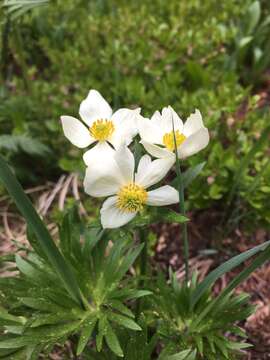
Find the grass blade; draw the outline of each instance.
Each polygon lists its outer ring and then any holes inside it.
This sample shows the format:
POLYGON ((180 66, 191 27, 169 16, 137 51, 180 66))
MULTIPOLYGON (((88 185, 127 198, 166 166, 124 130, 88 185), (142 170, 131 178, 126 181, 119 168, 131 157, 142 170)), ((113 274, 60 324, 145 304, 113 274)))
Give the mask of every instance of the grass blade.
POLYGON ((256 259, 247 267, 230 282, 229 284, 218 297, 218 299, 222 299, 223 297, 227 295, 233 290, 241 283, 248 278, 250 274, 256 270, 259 267, 266 261, 270 259, 270 247, 268 247, 259 255, 258 255, 256 259))
MULTIPOLYGON (((265 250, 270 245, 270 241, 268 241, 251 249, 244 252, 239 255, 235 256, 218 267, 214 270, 199 284, 194 292, 191 301, 192 308, 205 293, 214 283, 216 280, 226 273, 239 265, 245 261, 259 252, 265 250)), ((260 255, 262 256, 264 254, 264 253, 260 255)), ((268 257, 270 256, 268 253, 268 257)))

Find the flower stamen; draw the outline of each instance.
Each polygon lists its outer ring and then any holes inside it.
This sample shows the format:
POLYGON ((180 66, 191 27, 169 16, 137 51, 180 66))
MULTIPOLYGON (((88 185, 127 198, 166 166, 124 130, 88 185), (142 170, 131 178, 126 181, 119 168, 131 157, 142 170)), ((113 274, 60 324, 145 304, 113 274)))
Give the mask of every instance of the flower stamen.
POLYGON ((118 194, 118 197, 116 205, 119 209, 125 212, 134 212, 141 211, 143 208, 146 202, 147 198, 147 193, 144 188, 136 184, 132 183, 121 188, 118 194))
POLYGON ((93 136, 95 140, 100 141, 105 141, 109 139, 113 133, 115 129, 114 125, 112 121, 103 119, 101 119, 94 121, 94 122, 90 128, 89 130, 91 135, 93 136))
POLYGON ((164 145, 168 150, 173 151, 175 148, 174 137, 174 133, 175 133, 176 144, 178 148, 186 139, 186 136, 183 134, 178 130, 177 129, 173 134, 173 131, 169 133, 165 133, 162 140, 164 145))

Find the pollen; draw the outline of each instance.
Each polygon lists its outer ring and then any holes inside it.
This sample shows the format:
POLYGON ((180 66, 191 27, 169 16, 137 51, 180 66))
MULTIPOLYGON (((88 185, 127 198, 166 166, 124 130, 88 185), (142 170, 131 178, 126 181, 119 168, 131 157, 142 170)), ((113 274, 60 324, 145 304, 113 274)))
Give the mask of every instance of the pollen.
POLYGON ((183 134, 178 130, 176 130, 176 131, 168 133, 165 133, 163 137, 163 143, 166 148, 171 151, 174 151, 175 148, 174 135, 175 134, 176 145, 177 147, 181 145, 186 139, 186 136, 183 134))
POLYGON ((93 136, 95 140, 100 141, 105 141, 109 139, 112 135, 115 129, 114 125, 112 121, 103 119, 98 119, 100 120, 96 120, 92 125, 89 130, 91 135, 93 136))
POLYGON ((141 211, 143 208, 146 202, 147 198, 147 193, 144 188, 136 184, 132 183, 121 188, 118 194, 117 204, 116 204, 119 209, 125 212, 134 212, 141 211))

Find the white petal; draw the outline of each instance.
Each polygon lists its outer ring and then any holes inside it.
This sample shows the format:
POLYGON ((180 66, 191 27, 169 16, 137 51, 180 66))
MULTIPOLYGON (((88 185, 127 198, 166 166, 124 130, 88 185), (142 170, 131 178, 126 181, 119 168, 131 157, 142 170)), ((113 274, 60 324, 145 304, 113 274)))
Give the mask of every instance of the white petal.
POLYGON ((148 195, 146 204, 150 205, 155 206, 163 206, 178 203, 179 201, 179 194, 177 190, 170 186, 166 185, 159 188, 155 190, 150 191, 146 194, 148 195))
POLYGON ((181 133, 183 130, 183 123, 179 116, 178 115, 173 109, 173 108, 169 106, 162 109, 162 128, 165 133, 171 132, 173 129, 172 122, 173 120, 174 126, 174 130, 179 130, 181 133))
POLYGON ((83 184, 85 192, 94 197, 103 197, 113 195, 117 193, 122 186, 126 183, 122 176, 119 168, 113 156, 112 157, 109 153, 107 157, 93 158, 93 160, 87 168, 86 173, 83 184))
POLYGON ((196 109, 194 114, 193 112, 187 119, 184 125, 183 132, 183 134, 187 137, 191 135, 199 130, 204 127, 201 114, 199 110, 196 109))
POLYGON ((93 122, 94 121, 98 119, 110 119, 112 114, 112 110, 110 106, 107 102, 101 95, 98 91, 94 90, 90 90, 86 99, 81 102, 80 106, 79 113, 81 117, 88 126, 91 126, 93 122))
POLYGON ((155 111, 155 113, 153 114, 151 118, 151 122, 155 125, 159 127, 162 127, 162 116, 159 111, 155 111))
POLYGON ((89 166, 86 170, 86 173, 83 184, 85 192, 91 196, 96 197, 104 197, 113 195, 117 193, 121 187, 121 178, 120 180, 111 174, 104 174, 97 177, 96 174, 97 169, 93 166, 90 168, 89 166))
POLYGON ((140 120, 139 125, 139 133, 142 140, 150 143, 157 144, 162 144, 163 133, 161 128, 159 127, 151 120, 144 118, 140 120))
POLYGON ((147 155, 142 156, 139 162, 137 172, 138 173, 142 174, 143 173, 147 170, 148 166, 150 166, 151 162, 151 158, 150 156, 146 154, 147 155))
POLYGON ((134 120, 134 124, 137 132, 138 134, 140 126, 140 121, 144 119, 146 119, 139 113, 137 113, 134 120))
POLYGON ((178 155, 180 159, 182 159, 192 155, 198 152, 203 149, 208 145, 209 141, 209 133, 207 129, 208 128, 201 128, 201 129, 187 138, 184 142, 178 149, 178 155))
POLYGON ((86 127, 86 126, 82 124, 82 122, 75 118, 71 116, 61 116, 61 120, 64 134, 72 144, 80 148, 84 148, 88 146, 92 143, 94 142, 94 140, 91 136, 89 131, 86 127))
POLYGON ((173 152, 169 151, 167 148, 163 148, 157 145, 155 145, 146 141, 143 140, 139 142, 144 146, 144 147, 147 152, 154 157, 159 158, 174 157, 174 156, 173 152))
POLYGON ((111 118, 116 126, 119 125, 120 125, 124 122, 128 122, 131 128, 132 127, 136 127, 136 118, 141 115, 140 114, 141 108, 133 109, 135 110, 125 108, 121 108, 114 113, 111 118))
POLYGON ((113 146, 116 150, 122 145, 129 145, 132 141, 135 136, 136 136, 137 130, 134 128, 128 128, 126 127, 119 130, 120 131, 115 131, 112 136, 111 139, 108 140, 113 146))
POLYGON ((132 142, 134 135, 135 137, 138 131, 137 128, 137 117, 140 116, 140 108, 139 108, 135 110, 125 109, 120 109, 113 114, 112 119, 115 126, 115 130, 110 140, 109 140, 113 145, 116 149, 123 144, 129 145, 132 142))
POLYGON ((136 172, 135 179, 135 183, 142 186, 142 187, 147 188, 157 183, 164 178, 173 165, 175 160, 175 157, 167 157, 169 158, 157 159, 153 161, 148 165, 147 169, 143 169, 144 170, 143 172, 141 167, 137 173, 136 172))
POLYGON ((97 162, 102 163, 103 161, 107 161, 114 156, 115 152, 110 145, 106 142, 98 142, 95 146, 86 152, 84 153, 83 158, 84 161, 87 166, 91 166, 92 162, 97 162))
POLYGON ((123 145, 115 152, 114 158, 120 170, 122 177, 125 181, 127 183, 133 182, 134 178, 134 174, 135 162, 134 157, 132 153, 127 146, 123 145))
POLYGON ((124 212, 117 208, 116 206, 117 196, 116 196, 108 198, 104 203, 101 209, 101 221, 103 228, 117 228, 122 226, 126 224, 130 221, 136 216, 137 212, 124 212))

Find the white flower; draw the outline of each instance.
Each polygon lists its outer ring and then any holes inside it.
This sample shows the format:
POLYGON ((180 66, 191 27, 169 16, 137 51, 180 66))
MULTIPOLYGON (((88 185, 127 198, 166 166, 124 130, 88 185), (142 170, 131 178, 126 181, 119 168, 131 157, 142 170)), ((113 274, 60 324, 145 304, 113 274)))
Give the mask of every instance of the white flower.
POLYGON ((138 123, 141 142, 147 151, 153 156, 157 158, 171 157, 175 158, 174 151, 175 148, 172 121, 174 124, 174 129, 177 147, 177 153, 179 158, 182 159, 192 155, 198 152, 207 146, 209 142, 209 134, 208 130, 203 123, 201 114, 199 110, 189 116, 184 125, 175 111, 171 107, 163 108, 161 115, 157 110, 152 116, 151 120, 141 117, 138 123))
POLYGON ((94 197, 101 197, 110 196, 103 204, 101 211, 101 221, 103 228, 116 228, 124 225, 134 218, 139 211, 142 210, 145 205, 158 206, 173 204, 179 202, 179 194, 173 187, 166 185, 150 191, 145 190, 160 181, 165 176, 172 166, 174 161, 172 158, 158 159, 151 161, 150 155, 144 155, 139 162, 137 171, 135 174, 135 164, 134 157, 130 150, 125 146, 121 146, 115 153, 114 158, 104 162, 97 162, 92 166, 87 168, 84 183, 84 188, 87 193, 94 197))
POLYGON ((111 107, 98 91, 94 90, 90 90, 87 97, 80 105, 79 113, 85 124, 71 116, 61 116, 61 120, 65 136, 71 141, 71 143, 80 148, 84 148, 96 142, 96 145, 86 152, 83 157, 86 164, 87 165, 91 164, 93 159, 101 158, 102 155, 112 154, 113 150, 109 143, 116 149, 124 142, 128 145, 137 132, 136 127, 136 118, 140 113, 140 109, 132 110, 123 108, 113 113, 111 107))

